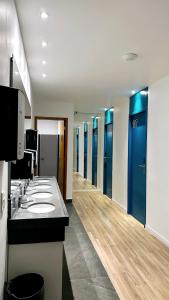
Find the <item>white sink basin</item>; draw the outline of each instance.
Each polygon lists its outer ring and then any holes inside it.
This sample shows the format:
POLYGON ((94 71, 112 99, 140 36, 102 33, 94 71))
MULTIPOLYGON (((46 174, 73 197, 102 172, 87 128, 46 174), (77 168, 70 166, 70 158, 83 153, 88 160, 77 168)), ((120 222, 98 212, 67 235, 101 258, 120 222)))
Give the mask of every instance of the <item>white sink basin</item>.
POLYGON ((53 194, 49 192, 36 192, 30 196, 34 197, 32 198, 41 199, 45 199, 50 198, 53 194))
POLYGON ((11 187, 11 191, 15 191, 18 187, 19 186, 13 185, 11 187))
POLYGON ((42 190, 44 190, 50 188, 51 188, 51 186, 46 184, 40 184, 42 185, 37 185, 35 188, 42 190))
POLYGON ((28 211, 32 213, 47 213, 51 212, 55 210, 55 206, 53 204, 49 203, 35 203, 33 204, 28 207, 28 211))
POLYGON ((49 180, 45 179, 40 179, 35 181, 37 183, 49 183, 49 180))

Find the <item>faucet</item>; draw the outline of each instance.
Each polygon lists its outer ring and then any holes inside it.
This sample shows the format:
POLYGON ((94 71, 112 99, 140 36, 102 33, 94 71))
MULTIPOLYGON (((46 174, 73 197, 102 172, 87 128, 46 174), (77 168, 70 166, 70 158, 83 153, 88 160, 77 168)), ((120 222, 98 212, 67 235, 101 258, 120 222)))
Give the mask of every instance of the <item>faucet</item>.
POLYGON ((26 196, 26 192, 27 188, 29 185, 29 180, 30 179, 26 180, 22 183, 19 185, 20 191, 18 205, 20 207, 25 208, 27 207, 22 207, 22 204, 26 204, 30 202, 33 202, 33 200, 29 199, 28 201, 28 198, 26 196))

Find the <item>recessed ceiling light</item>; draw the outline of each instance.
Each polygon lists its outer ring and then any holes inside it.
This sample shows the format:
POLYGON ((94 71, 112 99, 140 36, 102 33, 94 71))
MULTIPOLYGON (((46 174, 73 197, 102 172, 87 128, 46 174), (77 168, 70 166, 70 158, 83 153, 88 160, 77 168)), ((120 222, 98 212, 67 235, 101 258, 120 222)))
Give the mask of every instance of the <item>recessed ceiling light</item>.
POLYGON ((144 90, 139 93, 142 95, 148 95, 148 91, 144 91, 144 90))
POLYGON ((48 14, 44 11, 42 12, 41 13, 41 19, 46 20, 48 18, 48 14))
POLYGON ((134 53, 127 53, 122 56, 123 60, 128 61, 132 61, 137 59, 138 58, 138 54, 134 53))
POLYGON ((137 92, 134 90, 132 90, 131 93, 133 95, 137 92))
POLYGON ((45 65, 46 65, 46 60, 42 60, 42 64, 45 65))
POLYGON ((43 78, 46 78, 47 76, 44 72, 42 75, 43 78))
POLYGON ((47 42, 46 41, 42 41, 42 45, 43 49, 45 47, 47 47, 47 42))

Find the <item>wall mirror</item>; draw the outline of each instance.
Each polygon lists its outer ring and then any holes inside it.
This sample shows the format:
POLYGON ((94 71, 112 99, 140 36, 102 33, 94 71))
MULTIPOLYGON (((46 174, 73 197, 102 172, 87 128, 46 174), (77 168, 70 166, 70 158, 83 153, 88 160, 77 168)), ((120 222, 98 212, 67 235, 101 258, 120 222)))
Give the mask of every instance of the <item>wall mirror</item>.
MULTIPOLYGON (((25 97, 25 115, 24 130, 32 128, 31 127, 31 108, 30 103, 27 96, 22 80, 21 76, 18 69, 16 62, 13 56, 10 59, 10 87, 16 88, 21 90, 24 93, 25 97)), ((9 198, 8 205, 8 216, 10 219, 12 211, 11 194, 13 186, 11 184, 12 176, 11 178, 12 170, 12 169, 14 162, 9 162, 8 165, 8 200, 9 198)))
POLYGON ((31 116, 31 107, 28 99, 26 93, 21 77, 21 76, 17 67, 16 61, 15 61, 14 57, 11 57, 10 62, 10 86, 21 90, 25 95, 25 100, 26 98, 25 105, 25 114, 26 118, 30 118, 31 116))

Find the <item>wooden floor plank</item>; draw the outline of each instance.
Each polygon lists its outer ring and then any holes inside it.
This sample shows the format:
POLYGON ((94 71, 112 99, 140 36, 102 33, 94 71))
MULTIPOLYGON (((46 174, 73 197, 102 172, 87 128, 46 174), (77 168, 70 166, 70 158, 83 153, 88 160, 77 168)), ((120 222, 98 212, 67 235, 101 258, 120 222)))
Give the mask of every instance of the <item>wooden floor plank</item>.
POLYGON ((73 191, 78 190, 96 190, 95 186, 91 185, 91 183, 86 179, 82 178, 79 174, 80 173, 74 172, 73 187, 73 191))
POLYGON ((126 214, 120 207, 109 199, 96 189, 83 179, 76 173, 74 176, 74 182, 73 203, 93 245, 97 252, 121 300, 169 300, 169 249, 157 239, 148 233, 140 223, 131 216, 126 214))

